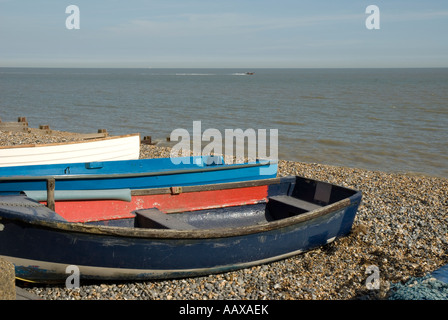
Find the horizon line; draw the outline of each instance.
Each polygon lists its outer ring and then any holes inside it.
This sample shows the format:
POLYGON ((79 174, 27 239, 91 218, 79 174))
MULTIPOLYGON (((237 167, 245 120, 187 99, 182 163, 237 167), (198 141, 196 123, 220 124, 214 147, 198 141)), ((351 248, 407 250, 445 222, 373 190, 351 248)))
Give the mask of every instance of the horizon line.
POLYGON ((391 67, 393 66, 384 67, 380 66, 376 67, 349 67, 345 66, 337 67, 115 67, 111 66, 105 67, 100 66, 96 67, 86 66, 69 66, 65 67, 61 66, 0 66, 0 68, 6 68, 41 69, 150 69, 148 70, 155 69, 245 69, 249 70, 264 69, 447 69, 448 66, 427 66, 391 67))

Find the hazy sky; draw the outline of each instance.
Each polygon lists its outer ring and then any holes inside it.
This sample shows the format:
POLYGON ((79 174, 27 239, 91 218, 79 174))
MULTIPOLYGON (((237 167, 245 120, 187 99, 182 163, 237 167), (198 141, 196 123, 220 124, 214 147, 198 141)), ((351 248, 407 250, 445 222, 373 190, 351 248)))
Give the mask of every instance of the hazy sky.
POLYGON ((286 0, 156 0, 111 0, 107 1, 91 0, 0 0, 0 66, 49 67, 214 67, 256 68, 287 67, 295 68, 312 67, 448 67, 448 0, 417 1, 413 0, 340 0, 336 1, 286 0), (68 5, 77 5, 80 11, 80 29, 66 29, 66 20, 71 14, 65 12, 68 5), (366 9, 370 4, 379 7, 380 29, 369 30, 365 23, 370 14, 366 13, 366 9))

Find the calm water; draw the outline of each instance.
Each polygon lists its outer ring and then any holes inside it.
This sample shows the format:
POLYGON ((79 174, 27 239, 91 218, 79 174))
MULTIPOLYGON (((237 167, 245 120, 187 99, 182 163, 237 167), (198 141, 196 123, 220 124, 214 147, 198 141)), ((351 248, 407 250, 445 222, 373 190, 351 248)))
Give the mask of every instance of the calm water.
POLYGON ((279 129, 279 159, 330 164, 396 172, 415 172, 448 177, 448 69, 260 69, 252 70, 230 69, 52 69, 0 68, 0 116, 3 121, 17 121, 18 116, 25 116, 32 128, 46 123, 53 129, 80 132, 96 132, 104 127, 111 134, 140 132, 142 136, 150 135, 154 140, 166 145, 166 139, 175 128, 183 128, 192 133, 193 121, 201 121, 202 129, 215 128, 224 134, 224 129, 279 129), (255 75, 245 75, 245 71, 254 71, 255 75))

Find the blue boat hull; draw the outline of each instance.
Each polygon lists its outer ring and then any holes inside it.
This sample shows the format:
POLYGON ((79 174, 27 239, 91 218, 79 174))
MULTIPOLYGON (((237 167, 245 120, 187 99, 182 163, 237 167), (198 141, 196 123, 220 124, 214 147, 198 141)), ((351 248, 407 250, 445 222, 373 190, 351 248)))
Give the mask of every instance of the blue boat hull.
MULTIPOLYGON (((351 195, 319 209, 285 218, 234 228, 198 229, 193 230, 145 229, 126 227, 107 227, 100 225, 87 225, 68 223, 64 221, 54 221, 53 212, 47 210, 41 215, 24 218, 13 206, 0 205, 0 213, 2 228, 0 235, 0 255, 14 263, 16 267, 16 276, 27 280, 43 282, 64 282, 69 275, 66 271, 69 265, 75 265, 79 268, 81 279, 116 280, 137 280, 188 277, 228 271, 270 262, 292 256, 319 246, 324 245, 350 232, 361 198, 361 192, 353 192, 351 195)), ((284 192, 289 186, 295 184, 289 179, 283 179, 281 184, 272 186, 269 191, 270 196, 284 192)), ((253 206, 265 206, 262 202, 253 206)), ((234 213, 228 213, 231 220, 234 213)))
POLYGON ((271 178, 276 176, 277 164, 265 161, 258 161, 253 163, 235 164, 207 164, 207 158, 199 157, 181 158, 186 163, 173 164, 170 158, 113 161, 93 163, 80 163, 8 167, 0 168, 0 195, 15 194, 25 191, 47 190, 47 182, 50 178, 55 180, 55 190, 61 190, 140 189, 155 188, 171 186, 182 186, 230 182, 271 178))

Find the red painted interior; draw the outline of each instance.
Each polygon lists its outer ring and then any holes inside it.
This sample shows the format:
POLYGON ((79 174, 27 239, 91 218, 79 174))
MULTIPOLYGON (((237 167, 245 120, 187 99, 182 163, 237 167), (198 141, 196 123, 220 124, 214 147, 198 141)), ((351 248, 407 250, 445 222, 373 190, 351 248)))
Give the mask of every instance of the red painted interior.
POLYGON ((128 218, 134 218, 132 211, 140 209, 153 208, 157 208, 162 211, 168 213, 199 210, 209 208, 222 207, 256 203, 267 198, 267 185, 261 186, 222 190, 211 191, 191 192, 176 194, 166 194, 139 196, 133 196, 131 202, 115 200, 60 201, 56 201, 55 208, 56 212, 70 222, 82 222, 128 218))

